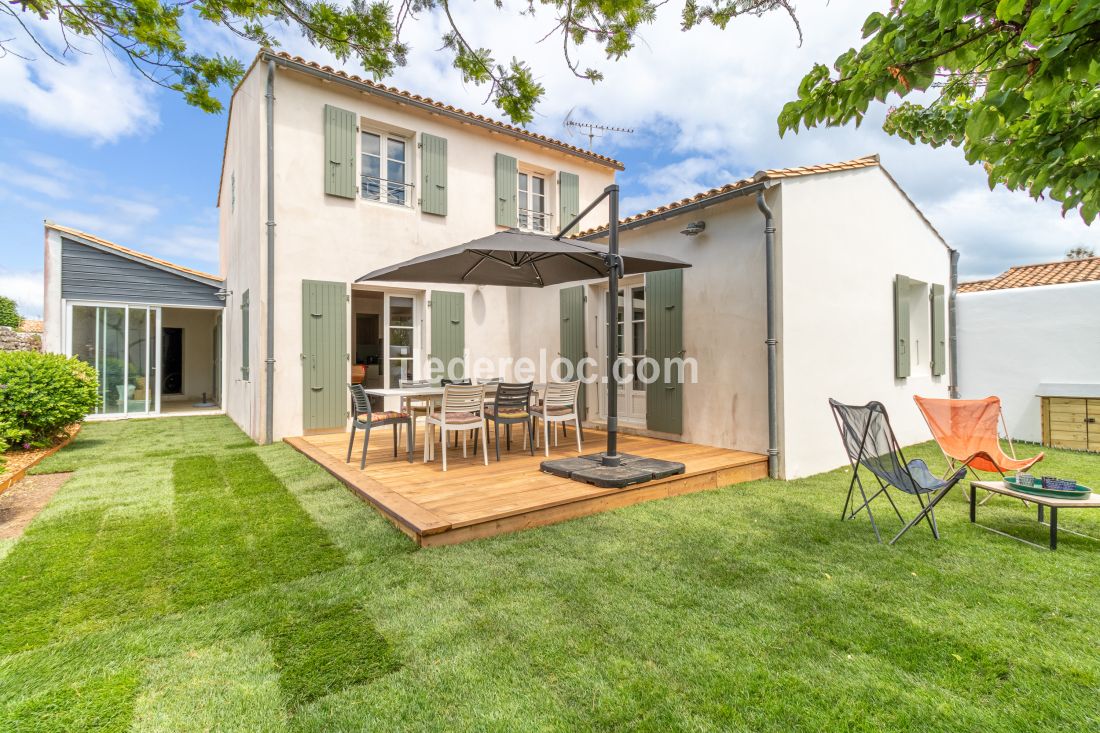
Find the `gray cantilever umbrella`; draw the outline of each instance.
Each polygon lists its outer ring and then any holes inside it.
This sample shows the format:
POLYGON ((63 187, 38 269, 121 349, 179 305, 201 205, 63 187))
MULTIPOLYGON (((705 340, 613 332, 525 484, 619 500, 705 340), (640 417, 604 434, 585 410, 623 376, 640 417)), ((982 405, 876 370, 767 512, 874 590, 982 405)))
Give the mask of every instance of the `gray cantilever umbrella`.
MULTIPOLYGON (((552 238, 544 235, 522 232, 512 229, 503 231, 453 247, 417 257, 398 264, 376 270, 359 278, 356 282, 371 281, 425 282, 429 283, 537 287, 608 277, 608 248, 581 242, 552 238)), ((662 255, 642 253, 631 253, 622 257, 622 274, 632 274, 688 267, 687 263, 662 255)))
MULTIPOLYGON (((567 233, 601 202, 607 198, 609 218, 607 248, 582 242, 511 230, 500 231, 488 236, 374 271, 358 278, 356 282, 373 281, 422 282, 426 283, 536 287, 607 277, 610 293, 618 292, 618 278, 625 275, 691 267, 688 263, 661 255, 636 252, 620 255, 618 243, 618 185, 612 184, 571 221, 563 224, 562 231, 567 233)), ((620 487, 685 471, 684 464, 619 454, 617 450, 617 389, 609 389, 607 396, 607 451, 594 456, 546 461, 541 465, 544 471, 607 487, 620 487)), ((607 344, 616 340, 616 307, 614 298, 607 298, 607 344)), ((614 374, 613 368, 617 355, 608 350, 607 374, 614 374)))

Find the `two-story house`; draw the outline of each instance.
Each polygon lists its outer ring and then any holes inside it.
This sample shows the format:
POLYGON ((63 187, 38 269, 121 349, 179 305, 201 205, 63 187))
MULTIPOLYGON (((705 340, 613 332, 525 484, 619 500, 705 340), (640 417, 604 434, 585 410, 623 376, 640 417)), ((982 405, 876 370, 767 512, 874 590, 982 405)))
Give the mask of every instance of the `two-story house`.
MULTIPOLYGON (((514 227, 551 236, 613 182, 621 164, 607 157, 469 112, 279 53, 262 51, 232 94, 218 195, 220 275, 195 272, 62 226, 46 225, 45 348, 86 358, 100 370, 103 418, 222 409, 256 441, 347 429, 349 382, 397 388, 402 380, 430 378, 432 361, 485 360, 502 365, 491 377, 519 378, 508 365, 523 360, 595 358, 598 377, 608 352, 604 279, 541 289, 356 282, 365 273, 514 227)), ((690 379, 649 383, 629 377, 619 385, 619 427, 655 437, 770 455, 773 475, 791 478, 835 467, 845 460, 826 401, 884 402, 900 439, 908 443, 929 438, 911 396, 948 396, 955 381, 951 332, 955 254, 873 155, 843 162, 772 170, 625 218, 620 225, 622 249, 672 255, 692 267, 648 276, 630 273, 620 282, 617 353, 634 364, 660 351, 694 360, 690 379)), ((598 427, 606 415, 606 388, 586 386, 582 418, 598 427)), ((600 243, 606 236, 606 211, 597 208, 569 235, 600 243)))
MULTIPOLYGON (((497 288, 353 285, 358 276, 383 266, 512 227, 550 234, 613 181, 622 164, 606 157, 425 98, 281 54, 261 52, 232 96, 219 194, 221 269, 226 275, 224 408, 256 440, 345 427, 348 382, 353 372, 369 386, 397 387, 399 380, 424 377, 428 354, 447 361, 469 348, 471 356, 514 357, 523 346, 522 295, 497 288)), ((602 223, 598 211, 589 223, 602 223)))

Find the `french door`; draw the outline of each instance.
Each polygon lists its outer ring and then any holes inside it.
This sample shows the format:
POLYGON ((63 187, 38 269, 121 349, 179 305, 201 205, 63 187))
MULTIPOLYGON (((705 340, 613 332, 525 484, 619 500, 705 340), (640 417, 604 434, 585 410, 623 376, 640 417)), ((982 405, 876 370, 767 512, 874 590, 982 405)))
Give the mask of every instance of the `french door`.
POLYGON ((160 408, 159 371, 159 334, 160 312, 159 307, 122 305, 70 304, 68 311, 68 353, 95 367, 100 403, 94 414, 109 416, 145 416, 157 414, 160 408))
MULTIPOLYGON (((644 280, 624 284, 617 292, 617 340, 616 349, 619 365, 618 370, 622 378, 618 391, 618 413, 621 420, 644 423, 646 419, 646 386, 638 377, 636 369, 646 354, 646 305, 644 280)), ((606 309, 601 309, 597 341, 600 345, 600 368, 606 364, 606 309)), ((600 413, 604 418, 607 414, 607 386, 605 385, 600 391, 600 413)))
POLYGON ((421 337, 421 319, 418 296, 412 293, 402 293, 386 292, 384 296, 384 309, 383 318, 385 325, 383 351, 385 362, 383 372, 386 381, 385 386, 389 388, 398 388, 402 380, 413 380, 418 372, 418 365, 422 360, 421 337))

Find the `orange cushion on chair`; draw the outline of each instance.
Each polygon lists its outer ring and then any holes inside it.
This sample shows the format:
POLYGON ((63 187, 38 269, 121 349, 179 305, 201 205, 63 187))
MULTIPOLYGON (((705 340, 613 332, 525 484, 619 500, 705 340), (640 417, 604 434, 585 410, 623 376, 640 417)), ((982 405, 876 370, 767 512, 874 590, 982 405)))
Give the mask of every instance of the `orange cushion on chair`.
POLYGON ((377 422, 395 419, 408 419, 409 415, 406 413, 395 411, 384 411, 380 412, 373 412, 371 415, 371 422, 377 422))
MULTIPOLYGON (((529 416, 527 411, 526 411, 521 408, 507 407, 502 409, 499 416, 503 418, 525 418, 529 416)), ((496 415, 496 406, 491 404, 485 406, 486 413, 490 415, 496 415)))
POLYGON ((545 412, 549 415, 559 416, 569 414, 574 412, 574 408, 561 406, 555 407, 551 407, 547 410, 543 405, 539 405, 532 410, 535 414, 542 414, 545 412))
MULTIPOLYGON (((483 420, 479 415, 473 413, 461 412, 450 412, 445 414, 445 422, 448 424, 456 424, 479 423, 483 420)), ((437 423, 441 421, 437 416, 433 416, 432 421, 437 423)))

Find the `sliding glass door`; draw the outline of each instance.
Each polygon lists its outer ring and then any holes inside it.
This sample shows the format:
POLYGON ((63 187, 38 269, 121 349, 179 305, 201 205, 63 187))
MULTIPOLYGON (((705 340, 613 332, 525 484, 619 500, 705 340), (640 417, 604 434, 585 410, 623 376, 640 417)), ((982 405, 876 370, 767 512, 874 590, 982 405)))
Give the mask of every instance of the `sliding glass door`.
POLYGON ((100 402, 95 414, 110 415, 147 415, 156 413, 159 406, 156 375, 158 307, 114 305, 71 305, 69 312, 69 353, 96 368, 100 402))

